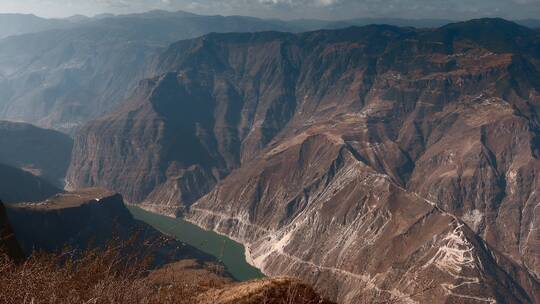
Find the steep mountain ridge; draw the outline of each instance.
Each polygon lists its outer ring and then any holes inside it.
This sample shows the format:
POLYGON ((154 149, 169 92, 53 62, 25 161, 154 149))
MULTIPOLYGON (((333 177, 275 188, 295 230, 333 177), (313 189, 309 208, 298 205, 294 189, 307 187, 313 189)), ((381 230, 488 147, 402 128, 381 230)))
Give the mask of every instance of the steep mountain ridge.
POLYGON ((64 19, 43 19, 35 16, 17 15, 0 15, 0 23, 21 23, 12 30, 21 34, 0 39, 0 118, 27 122, 73 134, 83 124, 115 109, 130 95, 141 79, 156 76, 155 71, 151 68, 156 56, 170 44, 181 39, 193 38, 213 32, 251 32, 271 30, 293 32, 373 24, 389 24, 405 26, 427 27, 440 26, 450 22, 442 20, 361 19, 332 22, 313 20, 286 21, 239 16, 206 16, 183 12, 153 11, 139 14, 97 16, 92 18, 81 16, 64 19))
POLYGON ((491 249, 456 217, 439 209, 435 204, 394 184, 389 177, 376 172, 357 159, 343 143, 337 144, 326 139, 309 138, 295 146, 273 152, 232 174, 215 190, 192 206, 186 219, 206 228, 216 230, 246 244, 252 263, 269 275, 289 274, 300 276, 342 303, 369 303, 373 301, 390 301, 443 303, 454 298, 520 303, 537 301, 539 283, 526 271, 491 249), (327 157, 329 146, 334 157, 327 157), (321 165, 320 158, 330 161, 321 165))
POLYGON ((212 35, 175 44, 161 56, 155 67, 163 75, 143 82, 131 101, 116 113, 87 125, 76 137, 74 158, 67 177, 71 187, 105 185, 126 195, 129 201, 166 214, 182 213, 189 221, 222 232, 250 246, 252 262, 268 274, 300 276, 341 302, 350 303, 382 297, 389 300, 438 303, 476 301, 522 303, 538 302, 539 251, 535 197, 537 167, 540 38, 536 32, 499 19, 482 19, 427 31, 380 26, 296 34, 272 33, 212 35))

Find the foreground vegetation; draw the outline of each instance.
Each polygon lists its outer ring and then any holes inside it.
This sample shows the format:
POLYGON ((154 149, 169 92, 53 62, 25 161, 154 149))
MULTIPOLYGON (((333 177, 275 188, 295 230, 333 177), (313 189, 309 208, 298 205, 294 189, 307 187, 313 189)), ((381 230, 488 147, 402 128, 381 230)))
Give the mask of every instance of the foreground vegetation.
POLYGON ((0 253, 0 304, 72 304, 79 303, 97 304, 104 303, 191 304, 198 303, 202 304, 219 303, 226 304, 239 303, 252 304, 311 304, 328 303, 315 294, 312 289, 305 285, 290 279, 270 279, 234 284, 222 276, 223 269, 216 265, 199 269, 195 266, 185 268, 165 267, 157 271, 151 271, 152 259, 148 255, 134 254, 128 249, 132 245, 109 245, 105 248, 78 252, 66 249, 60 254, 37 253, 22 261, 16 262, 4 253, 0 253))

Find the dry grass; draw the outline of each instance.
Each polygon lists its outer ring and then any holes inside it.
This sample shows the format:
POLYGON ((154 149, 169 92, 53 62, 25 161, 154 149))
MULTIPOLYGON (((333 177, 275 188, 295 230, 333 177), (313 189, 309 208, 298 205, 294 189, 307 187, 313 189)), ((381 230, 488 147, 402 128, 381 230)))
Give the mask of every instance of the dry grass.
POLYGON ((171 288, 149 284, 147 277, 150 271, 151 259, 148 255, 130 253, 133 244, 129 241, 119 245, 111 244, 104 248, 89 250, 82 253, 66 250, 59 254, 43 253, 37 253, 20 263, 15 263, 5 254, 0 254, 0 304, 53 304, 90 303, 94 304, 107 303, 192 303, 188 300, 193 297, 195 288, 188 286, 178 286, 171 288))
POLYGON ((114 248, 108 248, 101 251, 93 250, 87 252, 83 255, 76 258, 74 253, 67 251, 61 254, 53 254, 37 253, 20 264, 16 264, 8 259, 6 255, 2 255, 0 262, 0 303, 114 303, 134 301, 145 291, 139 279, 140 273, 134 268, 121 267, 128 262, 124 259, 118 260, 114 248), (122 272, 120 275, 120 268, 124 268, 122 272))
POLYGON ((213 289, 202 294, 197 298, 199 303, 226 304, 331 304, 331 302, 324 299, 315 293, 311 287, 297 280, 290 278, 272 278, 252 281, 226 286, 220 289, 213 289))
POLYGON ((152 260, 148 254, 134 253, 132 249, 137 238, 119 245, 117 240, 104 248, 89 250, 82 253, 66 249, 60 254, 38 253, 17 264, 5 254, 0 252, 0 304, 147 304, 215 304, 219 303, 266 304, 309 304, 330 303, 322 301, 309 287, 297 282, 280 279, 274 280, 264 280, 238 284, 232 284, 227 280, 220 277, 223 270, 216 267, 193 268, 184 264, 174 264, 157 271, 151 271, 152 260), (231 301, 231 295, 240 295, 231 301))

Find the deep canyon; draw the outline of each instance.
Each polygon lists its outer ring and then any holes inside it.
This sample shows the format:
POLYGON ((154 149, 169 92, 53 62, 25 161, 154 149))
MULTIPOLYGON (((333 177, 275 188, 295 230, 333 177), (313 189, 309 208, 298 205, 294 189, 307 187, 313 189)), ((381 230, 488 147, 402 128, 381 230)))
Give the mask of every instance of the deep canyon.
POLYGON ((0 246, 17 262, 37 251, 55 252, 69 245, 83 251, 94 241, 100 247, 116 237, 124 240, 143 231, 135 246, 126 251, 146 252, 149 243, 159 243, 155 268, 145 279, 146 286, 168 286, 180 277, 181 286, 210 277, 216 285, 197 296, 197 303, 227 303, 259 303, 271 293, 280 301, 294 285, 307 293, 307 298, 330 304, 316 293, 338 303, 540 303, 540 30, 496 17, 466 21, 375 19, 339 21, 304 20, 288 21, 236 16, 205 16, 182 12, 153 11, 139 14, 50 20, 29 16, 0 16, 0 22, 18 22, 18 27, 0 31, 0 119, 0 144, 0 246), (235 285, 231 282, 259 278, 264 274, 270 278, 235 285))
POLYGON ((168 216, 179 216, 202 227, 220 232, 247 246, 251 262, 268 275, 289 275, 301 278, 341 304, 396 300, 411 303, 464 303, 475 302, 534 303, 540 301, 540 235, 538 231, 538 149, 540 90, 540 37, 537 31, 500 19, 481 19, 428 30, 379 25, 293 34, 279 32, 214 34, 173 44, 156 58, 151 69, 157 75, 140 82, 131 97, 111 114, 88 123, 75 136, 72 162, 67 175, 67 188, 101 186, 122 193, 128 202, 168 216))

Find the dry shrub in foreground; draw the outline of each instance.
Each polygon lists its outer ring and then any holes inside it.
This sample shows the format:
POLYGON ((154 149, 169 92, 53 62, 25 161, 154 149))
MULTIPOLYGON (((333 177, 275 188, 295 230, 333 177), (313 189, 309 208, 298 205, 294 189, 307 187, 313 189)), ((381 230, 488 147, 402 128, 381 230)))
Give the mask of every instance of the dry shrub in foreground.
POLYGON ((224 288, 211 290, 202 294, 198 297, 199 303, 226 304, 331 304, 333 303, 317 295, 311 287, 291 278, 275 278, 271 279, 263 279, 231 285, 224 288))
POLYGON ((82 253, 66 250, 59 254, 37 253, 20 263, 15 263, 5 254, 0 254, 0 304, 7 304, 92 303, 98 304, 103 303, 189 303, 189 299, 194 295, 187 294, 195 289, 189 286, 175 286, 175 288, 166 288, 149 284, 146 278, 149 272, 151 259, 148 255, 136 254, 128 248, 133 248, 129 241, 120 245, 110 244, 104 248, 88 250, 82 253), (173 296, 181 298, 172 300, 173 296))
POLYGON ((270 279, 234 284, 229 284, 218 272, 214 273, 211 267, 205 268, 198 272, 192 269, 177 267, 187 261, 176 263, 153 273, 150 267, 152 261, 149 254, 140 254, 141 250, 133 250, 135 240, 120 245, 110 244, 104 248, 88 250, 82 253, 66 250, 58 254, 38 253, 17 264, 5 254, 0 253, 0 304, 138 304, 239 304, 316 304, 329 303, 321 299, 307 286, 290 279, 270 279))

